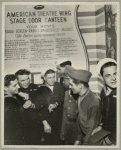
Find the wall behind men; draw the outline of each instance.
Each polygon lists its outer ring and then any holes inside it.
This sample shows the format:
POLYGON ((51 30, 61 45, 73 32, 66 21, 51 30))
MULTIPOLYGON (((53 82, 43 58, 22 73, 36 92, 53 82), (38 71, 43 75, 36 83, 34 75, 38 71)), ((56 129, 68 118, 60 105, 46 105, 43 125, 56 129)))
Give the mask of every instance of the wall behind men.
POLYGON ((103 82, 102 78, 97 75, 96 68, 97 64, 99 60, 105 58, 106 56, 106 49, 105 32, 105 16, 104 5, 88 5, 82 6, 80 5, 78 12, 78 21, 80 29, 80 33, 81 32, 85 42, 88 54, 89 60, 89 69, 91 73, 92 71, 92 76, 90 80, 90 87, 92 91, 99 95, 100 92, 103 86, 103 82))
POLYGON ((92 73, 92 76, 90 80, 90 87, 94 93, 95 92, 98 96, 100 96, 100 92, 104 84, 103 80, 101 76, 97 75, 96 68, 97 64, 101 59, 112 56, 112 58, 116 59, 115 57, 117 52, 116 51, 115 45, 117 45, 117 39, 116 35, 117 25, 116 19, 117 15, 117 5, 115 4, 110 5, 106 4, 107 5, 86 5, 82 6, 80 5, 78 12, 78 22, 80 30, 84 39, 87 50, 89 61, 89 69, 92 73), (108 34, 112 36, 109 42, 107 42, 107 38, 108 34), (109 51, 114 52, 115 51, 114 55, 108 55, 106 54, 111 52, 109 51), (107 22, 107 18, 111 18, 111 24, 109 25, 110 22, 107 22), (115 27, 115 31, 114 29, 115 27))

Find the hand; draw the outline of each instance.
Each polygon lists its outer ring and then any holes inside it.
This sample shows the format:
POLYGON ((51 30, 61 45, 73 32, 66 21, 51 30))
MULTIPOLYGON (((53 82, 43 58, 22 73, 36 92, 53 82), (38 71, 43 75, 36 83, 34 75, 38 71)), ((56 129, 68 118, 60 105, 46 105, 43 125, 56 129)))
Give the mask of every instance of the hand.
POLYGON ((76 140, 74 143, 74 145, 80 145, 82 143, 80 141, 76 140))
POLYGON ((27 109, 31 107, 32 103, 30 100, 28 100, 24 103, 23 108, 26 109, 27 109))
POLYGON ((91 134, 92 135, 96 133, 102 129, 102 128, 103 127, 99 126, 93 130, 91 134))
POLYGON ((52 112, 55 107, 56 109, 57 105, 55 104, 50 104, 48 108, 50 113, 51 112, 52 112))
POLYGON ((64 133, 61 133, 60 135, 60 139, 64 141, 65 137, 64 139, 64 133))
POLYGON ((24 100, 28 100, 29 98, 29 94, 21 92, 19 92, 18 95, 21 96, 24 100))
POLYGON ((47 133, 51 134, 51 128, 47 121, 45 119, 43 122, 44 128, 44 132, 47 133))

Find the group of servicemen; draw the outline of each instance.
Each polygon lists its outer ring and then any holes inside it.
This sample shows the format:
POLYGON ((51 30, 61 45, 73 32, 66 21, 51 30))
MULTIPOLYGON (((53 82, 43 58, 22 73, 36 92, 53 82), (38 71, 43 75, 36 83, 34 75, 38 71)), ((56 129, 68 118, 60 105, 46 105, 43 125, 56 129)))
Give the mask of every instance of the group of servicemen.
POLYGON ((27 69, 22 69, 18 70, 15 74, 9 74, 5 76, 4 81, 4 144, 7 145, 116 145, 117 143, 116 137, 117 115, 117 65, 116 61, 110 58, 106 58, 101 60, 100 60, 97 66, 97 70, 98 74, 102 76, 105 84, 100 94, 100 98, 98 98, 96 94, 91 91, 89 87, 89 81, 92 73, 86 70, 78 69, 73 68, 70 61, 66 61, 61 63, 57 65, 57 70, 60 77, 60 82, 55 82, 55 71, 51 69, 47 70, 44 74, 43 78, 44 82, 40 87, 30 82, 30 73, 27 69))

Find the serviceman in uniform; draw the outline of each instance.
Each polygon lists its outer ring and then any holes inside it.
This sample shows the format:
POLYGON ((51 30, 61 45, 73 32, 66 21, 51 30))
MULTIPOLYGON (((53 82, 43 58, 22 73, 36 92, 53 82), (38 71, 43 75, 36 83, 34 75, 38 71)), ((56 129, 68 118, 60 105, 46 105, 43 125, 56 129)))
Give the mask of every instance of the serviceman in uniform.
POLYGON ((38 93, 38 86, 32 83, 30 83, 30 79, 29 77, 30 73, 28 70, 22 69, 18 71, 15 74, 17 78, 19 86, 20 86, 19 91, 19 93, 18 93, 21 97, 18 98, 20 98, 23 96, 25 98, 26 102, 24 100, 24 103, 21 98, 21 103, 22 101, 24 110, 23 114, 25 122, 26 128, 25 133, 24 131, 25 139, 25 144, 28 145, 41 145, 43 141, 43 130, 47 133, 51 133, 51 128, 47 121, 46 122, 46 118, 49 114, 48 107, 45 102, 46 102, 45 97, 41 93, 40 89, 38 93), (44 125, 44 130, 43 128, 44 125))
POLYGON ((97 66, 97 70, 98 74, 102 76, 104 80, 105 85, 101 92, 101 108, 102 116, 101 125, 93 131, 93 135, 94 134, 100 130, 103 129, 110 132, 110 134, 105 137, 102 141, 102 145, 106 145, 108 146, 115 145, 117 144, 116 135, 116 127, 117 123, 116 122, 117 114, 116 110, 117 112, 117 63, 114 59, 110 58, 105 58, 101 60, 100 60, 97 66))
POLYGON ((48 108, 50 113, 50 117, 47 120, 51 127, 52 129, 51 134, 49 137, 47 134, 46 138, 45 136, 47 144, 52 145, 59 145, 61 144, 60 135, 62 120, 63 111, 64 95, 64 89, 62 85, 63 84, 59 84, 61 83, 55 81, 55 71, 51 69, 50 69, 46 71, 44 75, 44 79, 45 81, 43 86, 46 86, 48 89, 48 94, 46 94, 50 97, 47 99, 48 103, 49 108, 48 106, 48 108))
POLYGON ((64 74, 62 75, 63 79, 63 84, 65 88, 65 96, 64 100, 63 117, 62 123, 61 134, 61 139, 64 140, 65 140, 65 144, 68 145, 74 145, 74 143, 76 140, 78 134, 77 119, 77 112, 78 108, 77 101, 79 95, 77 94, 73 94, 72 90, 69 89, 69 78, 64 74))
POLYGON ((59 75, 60 79, 60 83, 63 83, 63 77, 61 75, 65 73, 65 66, 67 65, 71 66, 72 65, 71 61, 70 61, 66 59, 62 59, 62 60, 57 61, 56 68, 57 68, 57 72, 59 75))
POLYGON ((9 74, 5 76, 4 81, 4 145, 24 145, 24 122, 22 118, 22 106, 20 102, 19 101, 16 96, 18 93, 18 83, 16 78, 14 74, 9 74))
POLYGON ((70 66, 66 66, 66 70, 65 70, 69 77, 70 77, 69 81, 71 90, 72 90, 74 94, 79 94, 78 103, 78 117, 77 121, 78 123, 79 131, 77 139, 74 144, 75 145, 90 145, 91 134, 94 129, 97 128, 100 122, 101 114, 100 108, 100 104, 99 100, 96 96, 89 88, 89 87, 88 83, 90 78, 92 74, 88 71, 84 70, 77 70, 73 68, 70 66))

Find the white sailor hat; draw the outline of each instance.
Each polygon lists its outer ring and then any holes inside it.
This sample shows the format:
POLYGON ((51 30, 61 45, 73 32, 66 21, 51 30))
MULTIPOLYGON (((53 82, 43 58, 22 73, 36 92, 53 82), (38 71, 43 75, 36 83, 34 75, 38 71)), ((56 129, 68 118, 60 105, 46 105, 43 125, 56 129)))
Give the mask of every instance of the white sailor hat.
POLYGON ((50 69, 56 72, 56 70, 53 66, 52 68, 48 67, 46 69, 42 69, 41 73, 41 77, 44 77, 46 72, 48 71, 46 70, 50 70, 50 69))
POLYGON ((103 65, 109 62, 114 62, 117 66, 117 63, 114 59, 110 58, 105 58, 103 59, 102 59, 98 62, 97 67, 97 72, 99 76, 100 74, 100 72, 103 65))
POLYGON ((61 58, 63 59, 59 59, 55 61, 55 64, 57 68, 61 63, 62 63, 70 60, 67 59, 69 58, 61 58))

